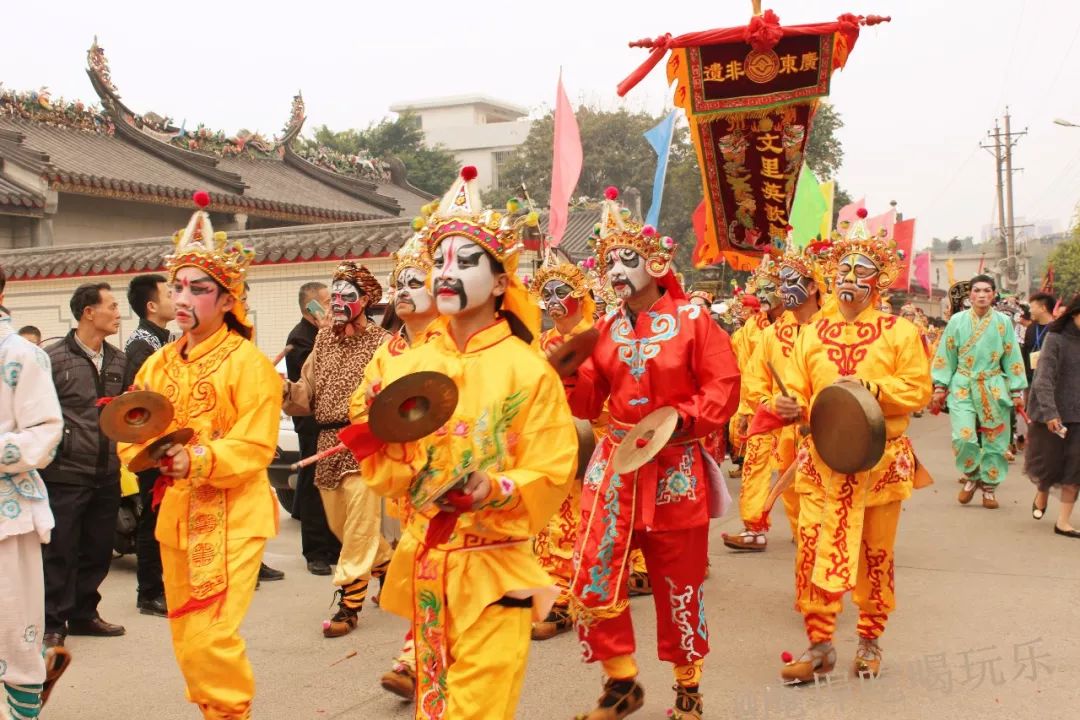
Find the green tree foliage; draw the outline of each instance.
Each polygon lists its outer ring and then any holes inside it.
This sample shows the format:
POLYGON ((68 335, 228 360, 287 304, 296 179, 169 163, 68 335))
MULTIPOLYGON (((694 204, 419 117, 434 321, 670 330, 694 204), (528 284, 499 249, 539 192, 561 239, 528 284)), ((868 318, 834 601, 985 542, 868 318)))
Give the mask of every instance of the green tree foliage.
POLYGON ((370 124, 366 129, 352 129, 341 131, 333 131, 325 125, 316 128, 313 138, 298 141, 311 149, 322 146, 346 155, 361 155, 376 159, 399 158, 405 165, 409 182, 421 190, 435 194, 442 194, 453 181, 458 169, 454 155, 441 146, 429 147, 424 144, 424 139, 418 118, 410 113, 402 113, 396 119, 385 118, 379 122, 370 124))
POLYGON ((837 134, 844 124, 839 114, 832 105, 826 102, 820 102, 814 116, 805 152, 806 162, 822 181, 835 176, 843 162, 843 146, 837 134))
MULTIPOLYGON (((1057 296, 1067 301, 1074 295, 1080 291, 1080 222, 1073 226, 1070 234, 1070 238, 1055 247, 1048 257, 1048 266, 1053 266, 1054 278, 1054 290, 1057 296)), ((1041 285, 1042 277, 1032 277, 1032 283, 1036 286, 1041 285)))

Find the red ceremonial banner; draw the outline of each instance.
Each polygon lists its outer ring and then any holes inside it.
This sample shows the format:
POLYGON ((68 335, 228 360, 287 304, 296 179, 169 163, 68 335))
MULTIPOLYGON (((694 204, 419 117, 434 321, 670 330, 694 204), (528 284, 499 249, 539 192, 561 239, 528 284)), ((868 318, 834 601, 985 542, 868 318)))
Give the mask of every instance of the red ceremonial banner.
POLYGON ((914 242, 915 218, 898 221, 893 228, 893 236, 898 252, 902 253, 897 278, 891 286, 898 290, 910 291, 911 275, 911 269, 914 256, 913 250, 914 242))
POLYGON ((623 96, 668 54, 668 82, 677 81, 674 103, 686 110, 702 173, 706 214, 705 230, 694 253, 694 264, 699 268, 726 259, 753 257, 783 249, 788 233, 789 215, 804 158, 805 147, 818 100, 828 95, 833 70, 843 67, 859 35, 860 25, 874 25, 889 18, 843 15, 834 23, 783 27, 771 9, 744 26, 634 42, 631 46, 652 48, 649 59, 618 87, 623 96))

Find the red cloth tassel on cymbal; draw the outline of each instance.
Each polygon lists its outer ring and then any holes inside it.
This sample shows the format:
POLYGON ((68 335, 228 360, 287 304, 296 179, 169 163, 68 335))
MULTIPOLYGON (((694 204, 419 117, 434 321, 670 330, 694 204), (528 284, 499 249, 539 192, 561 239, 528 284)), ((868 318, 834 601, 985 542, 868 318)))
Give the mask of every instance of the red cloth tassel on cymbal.
POLYGON ((785 426, 787 422, 767 408, 765 405, 759 405, 752 418, 747 433, 747 437, 770 432, 781 427, 785 426))
POLYGON ((386 446, 385 442, 376 437, 371 431, 368 423, 351 424, 343 429, 338 433, 339 440, 348 447, 358 462, 360 462, 386 446))

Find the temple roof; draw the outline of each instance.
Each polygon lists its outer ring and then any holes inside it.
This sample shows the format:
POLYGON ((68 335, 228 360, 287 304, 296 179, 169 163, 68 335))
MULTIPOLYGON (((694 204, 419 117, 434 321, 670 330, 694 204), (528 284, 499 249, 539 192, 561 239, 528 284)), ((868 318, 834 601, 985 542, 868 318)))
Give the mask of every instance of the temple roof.
MULTIPOLYGON (((383 257, 398 249, 412 233, 409 220, 395 218, 383 220, 295 226, 247 231, 229 231, 228 236, 252 245, 257 252, 256 265, 345 259, 383 257)), ((90 246, 83 245, 0 250, 0 264, 10 280, 23 280, 150 272, 162 270, 164 256, 171 248, 170 238, 152 238, 90 246)), ((586 240, 599 218, 599 209, 571 210, 562 249, 576 261, 592 254, 586 240)), ((546 234, 548 216, 545 211, 541 216, 540 231, 546 234)))
POLYGON ((401 163, 344 155, 322 148, 310 153, 293 147, 306 117, 302 96, 295 95, 289 118, 280 136, 271 139, 243 130, 233 137, 199 126, 189 131, 154 113, 136 114, 124 104, 113 82, 105 54, 95 40, 88 53, 87 73, 102 106, 52 99, 47 89, 24 93, 0 89, 0 214, 43 214, 46 189, 189 208, 192 191, 205 188, 211 195, 215 210, 301 223, 349 221, 391 217, 412 217, 432 196, 408 184, 401 163), (11 165, 40 178, 39 187, 13 177, 11 165))

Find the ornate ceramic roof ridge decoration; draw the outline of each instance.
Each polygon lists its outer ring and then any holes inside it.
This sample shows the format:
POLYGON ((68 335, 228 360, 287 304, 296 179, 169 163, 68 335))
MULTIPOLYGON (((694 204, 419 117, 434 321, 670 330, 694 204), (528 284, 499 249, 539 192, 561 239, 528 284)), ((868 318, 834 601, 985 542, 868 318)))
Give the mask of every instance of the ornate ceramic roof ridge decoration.
POLYGON ((88 132, 93 132, 111 136, 116 132, 112 120, 95 105, 87 105, 79 100, 67 101, 63 98, 52 99, 50 90, 44 86, 35 91, 21 91, 5 89, 0 82, 0 116, 41 123, 46 125, 88 132))

